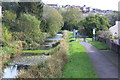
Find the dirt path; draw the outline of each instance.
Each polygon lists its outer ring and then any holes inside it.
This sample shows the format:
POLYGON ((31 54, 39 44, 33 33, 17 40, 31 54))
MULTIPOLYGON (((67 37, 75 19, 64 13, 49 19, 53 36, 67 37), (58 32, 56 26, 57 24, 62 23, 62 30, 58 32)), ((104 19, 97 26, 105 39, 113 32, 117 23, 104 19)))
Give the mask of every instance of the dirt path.
MULTIPOLYGON (((80 44, 82 44, 85 48, 91 60, 96 71, 96 72, 100 78, 118 78, 118 67, 115 65, 114 65, 112 61, 108 59, 109 58, 102 54, 105 53, 98 50, 93 46, 89 43, 85 42, 80 42, 80 44)), ((119 60, 116 59, 117 62, 119 60)), ((114 61, 115 63, 115 60, 113 60, 114 61)), ((115 56, 114 57, 115 59, 115 56)))

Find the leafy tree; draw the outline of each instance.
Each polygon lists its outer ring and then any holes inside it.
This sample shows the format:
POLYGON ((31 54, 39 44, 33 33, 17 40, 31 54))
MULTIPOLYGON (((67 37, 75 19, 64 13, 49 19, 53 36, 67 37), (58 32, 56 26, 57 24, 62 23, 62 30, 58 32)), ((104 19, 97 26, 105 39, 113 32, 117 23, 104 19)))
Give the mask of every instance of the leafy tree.
POLYGON ((70 30, 77 29, 77 25, 78 23, 82 18, 82 12, 77 8, 67 8, 67 10, 62 13, 64 20, 64 27, 62 29, 70 30))
POLYGON ((118 12, 114 11, 116 12, 114 12, 111 14, 106 14, 105 17, 108 18, 109 22, 110 25, 113 26, 115 25, 115 21, 119 20, 118 19, 118 14, 119 16, 118 12))
POLYGON ((110 26, 108 22, 108 19, 102 16, 96 15, 90 15, 88 16, 79 22, 80 28, 84 28, 86 33, 84 33, 88 36, 94 36, 92 35, 92 31, 95 27, 96 29, 97 30, 108 30, 108 29, 110 26))
POLYGON ((6 25, 10 27, 8 28, 12 28, 15 24, 16 16, 16 14, 10 11, 6 10, 5 9, 3 20, 2 20, 5 25, 6 23, 6 25))
POLYGON ((43 8, 43 3, 41 2, 18 2, 19 6, 18 10, 17 11, 18 16, 19 18, 20 13, 28 13, 35 16, 40 20, 42 16, 43 8))
POLYGON ((39 27, 40 22, 41 23, 36 17, 29 14, 21 14, 20 18, 17 22, 18 26, 17 25, 19 32, 23 32, 22 35, 24 33, 26 35, 24 40, 34 41, 35 42, 39 43, 43 42, 42 33, 39 27))
POLYGON ((43 16, 42 25, 42 29, 43 31, 48 33, 53 36, 59 32, 59 31, 63 26, 63 18, 59 12, 53 8, 48 6, 44 6, 43 11, 43 16))

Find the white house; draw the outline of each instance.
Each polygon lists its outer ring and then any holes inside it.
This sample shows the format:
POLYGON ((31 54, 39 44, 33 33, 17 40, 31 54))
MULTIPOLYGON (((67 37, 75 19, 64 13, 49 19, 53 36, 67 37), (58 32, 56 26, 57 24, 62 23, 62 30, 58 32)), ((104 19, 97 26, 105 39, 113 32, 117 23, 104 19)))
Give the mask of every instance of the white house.
POLYGON ((118 39, 114 39, 114 42, 118 44, 120 44, 120 21, 116 21, 116 24, 109 29, 110 31, 113 35, 113 36, 118 37, 118 39))
POLYGON ((115 36, 120 38, 120 21, 116 21, 116 24, 109 29, 110 31, 113 35, 114 36, 115 36))

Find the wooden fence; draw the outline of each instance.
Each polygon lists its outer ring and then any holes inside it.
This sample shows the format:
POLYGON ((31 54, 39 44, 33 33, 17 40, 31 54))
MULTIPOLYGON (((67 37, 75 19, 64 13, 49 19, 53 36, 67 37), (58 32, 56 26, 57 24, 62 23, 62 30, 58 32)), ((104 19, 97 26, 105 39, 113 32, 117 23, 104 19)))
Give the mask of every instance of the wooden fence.
POLYGON ((120 55, 120 45, 114 43, 113 40, 103 38, 99 37, 98 36, 97 40, 104 43, 108 45, 109 48, 117 53, 119 53, 120 55))

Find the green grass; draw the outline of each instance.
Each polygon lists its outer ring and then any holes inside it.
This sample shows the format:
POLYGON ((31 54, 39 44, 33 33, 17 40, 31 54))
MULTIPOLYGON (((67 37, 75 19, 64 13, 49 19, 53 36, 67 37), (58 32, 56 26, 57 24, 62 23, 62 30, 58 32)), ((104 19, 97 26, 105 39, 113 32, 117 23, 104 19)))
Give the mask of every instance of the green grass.
POLYGON ((22 53, 38 53, 39 54, 44 53, 48 53, 52 51, 54 51, 55 48, 52 48, 48 50, 23 50, 22 53))
POLYGON ((87 40, 91 42, 92 40, 92 38, 86 38, 87 40))
POLYGON ((98 78, 98 76, 97 76, 92 64, 88 56, 88 55, 85 50, 83 46, 79 44, 79 41, 73 41, 75 42, 70 42, 69 45, 69 54, 68 52, 69 60, 67 64, 66 63, 63 73, 63 78, 98 78))
POLYGON ((71 40, 75 40, 73 32, 71 32, 69 38, 71 40))
POLYGON ((45 53, 50 51, 48 50, 26 50, 22 51, 22 53, 45 53))
POLYGON ((97 41, 92 41, 94 42, 89 42, 98 49, 101 50, 106 50, 110 48, 105 44, 101 42, 97 41))
POLYGON ((98 49, 101 50, 105 50, 109 49, 107 45, 101 42, 97 41, 92 41, 92 38, 86 38, 89 42, 90 40, 89 44, 90 43, 98 49))
POLYGON ((5 54, 12 55, 10 54, 15 54, 16 53, 15 49, 7 46, 8 47, 2 47, 0 48, 0 52, 4 53, 5 54))

